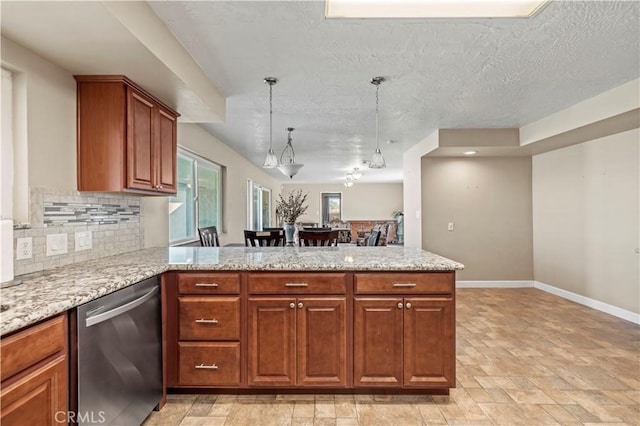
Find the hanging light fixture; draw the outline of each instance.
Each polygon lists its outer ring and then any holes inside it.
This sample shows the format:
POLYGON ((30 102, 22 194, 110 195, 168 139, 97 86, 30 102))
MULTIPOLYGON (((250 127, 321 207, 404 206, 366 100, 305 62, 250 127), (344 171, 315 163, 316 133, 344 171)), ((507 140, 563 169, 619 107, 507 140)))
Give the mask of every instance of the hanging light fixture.
POLYGON ((278 168, 284 175, 293 178, 303 166, 303 164, 295 162, 295 153, 292 144, 291 132, 295 129, 293 128, 287 128, 288 134, 288 140, 286 145, 280 157, 280 164, 278 168))
POLYGON ((351 173, 351 176, 354 181, 357 180, 362 177, 363 173, 363 172, 359 170, 360 169, 356 167, 356 169, 355 167, 351 173))
POLYGON ((263 164, 263 168, 272 169, 278 167, 278 159, 272 148, 272 87, 279 81, 275 78, 271 77, 264 78, 264 82, 269 85, 269 119, 270 117, 269 126, 269 137, 270 145, 268 153, 265 159, 263 164))
POLYGON ((386 167, 385 161, 379 146, 379 97, 378 93, 380 84, 385 81, 385 77, 373 77, 370 82, 376 86, 376 149, 369 164, 369 168, 379 169, 386 167))
POLYGON ((354 185, 354 181, 351 174, 347 174, 346 179, 344 185, 344 186, 348 188, 354 185))

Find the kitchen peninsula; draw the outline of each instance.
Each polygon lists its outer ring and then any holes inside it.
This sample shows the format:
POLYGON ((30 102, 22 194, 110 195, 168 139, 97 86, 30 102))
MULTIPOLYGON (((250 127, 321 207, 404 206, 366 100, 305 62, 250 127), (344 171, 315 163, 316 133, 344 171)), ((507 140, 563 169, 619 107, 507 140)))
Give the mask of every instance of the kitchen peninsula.
POLYGON ((191 388, 259 391, 282 390, 368 391, 379 389, 401 392, 414 390, 442 393, 455 386, 455 271, 463 268, 462 264, 419 249, 402 247, 272 248, 221 248, 178 247, 146 249, 22 276, 24 284, 2 290, 2 304, 9 308, 2 314, 0 331, 3 336, 75 308, 80 305, 153 276, 162 275, 165 372, 166 387, 170 389, 191 388))

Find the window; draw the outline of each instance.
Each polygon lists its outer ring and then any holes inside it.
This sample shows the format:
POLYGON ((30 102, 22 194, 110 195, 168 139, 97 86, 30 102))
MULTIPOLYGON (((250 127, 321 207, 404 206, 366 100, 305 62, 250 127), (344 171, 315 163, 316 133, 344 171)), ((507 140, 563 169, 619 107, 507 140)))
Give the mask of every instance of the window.
POLYGON ((341 215, 342 193, 321 193, 322 209, 322 223, 325 224, 333 220, 341 220, 341 215))
POLYGON ((193 241, 198 239, 197 228, 212 226, 221 227, 221 167, 205 159, 178 147, 177 166, 177 195, 169 199, 169 238, 171 244, 193 241))
POLYGON ((255 230, 261 230, 265 227, 271 227, 271 190, 256 183, 248 179, 248 229, 255 230))

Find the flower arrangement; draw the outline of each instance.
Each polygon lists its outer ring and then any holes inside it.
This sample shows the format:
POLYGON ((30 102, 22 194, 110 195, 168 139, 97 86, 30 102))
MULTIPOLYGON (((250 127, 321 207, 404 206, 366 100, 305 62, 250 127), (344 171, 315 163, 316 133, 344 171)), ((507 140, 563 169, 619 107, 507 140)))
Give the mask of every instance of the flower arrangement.
POLYGON ((307 199, 308 193, 303 195, 302 190, 297 189, 289 193, 288 199, 285 200, 281 194, 279 194, 279 198, 276 205, 276 213, 283 218, 284 223, 294 224, 297 218, 306 212, 308 206, 303 205, 307 199))

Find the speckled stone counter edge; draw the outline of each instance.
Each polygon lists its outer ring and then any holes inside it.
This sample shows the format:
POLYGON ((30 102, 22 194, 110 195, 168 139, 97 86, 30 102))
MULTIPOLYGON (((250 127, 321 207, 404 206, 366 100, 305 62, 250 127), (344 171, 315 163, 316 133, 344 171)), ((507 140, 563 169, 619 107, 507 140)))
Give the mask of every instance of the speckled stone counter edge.
POLYGON ((174 247, 146 249, 65 266, 19 277, 24 284, 0 290, 0 303, 10 306, 7 311, 0 313, 0 336, 9 333, 100 297, 150 277, 172 270, 251 271, 444 271, 461 270, 464 266, 457 262, 420 249, 399 247, 343 247, 331 248, 297 247, 275 248, 253 248, 235 247, 225 248, 174 247))

